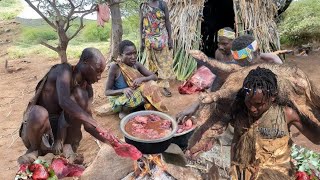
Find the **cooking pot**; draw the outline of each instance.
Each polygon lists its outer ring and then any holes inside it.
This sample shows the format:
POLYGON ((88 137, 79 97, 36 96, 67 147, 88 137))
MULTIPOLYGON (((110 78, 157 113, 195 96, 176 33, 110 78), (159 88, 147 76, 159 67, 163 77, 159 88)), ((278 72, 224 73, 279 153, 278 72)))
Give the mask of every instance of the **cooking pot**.
POLYGON ((140 111, 132 113, 126 116, 121 120, 120 124, 120 128, 125 138, 125 142, 129 144, 133 145, 144 154, 156 154, 164 152, 168 147, 171 143, 173 139, 172 139, 176 132, 178 127, 176 122, 175 119, 168 115, 164 113, 156 111, 146 110, 144 111, 140 111), (163 119, 170 120, 172 125, 172 131, 164 137, 163 138, 155 139, 142 139, 135 137, 131 135, 125 131, 125 126, 129 120, 130 120, 137 116, 151 115, 152 114, 157 115, 163 119))

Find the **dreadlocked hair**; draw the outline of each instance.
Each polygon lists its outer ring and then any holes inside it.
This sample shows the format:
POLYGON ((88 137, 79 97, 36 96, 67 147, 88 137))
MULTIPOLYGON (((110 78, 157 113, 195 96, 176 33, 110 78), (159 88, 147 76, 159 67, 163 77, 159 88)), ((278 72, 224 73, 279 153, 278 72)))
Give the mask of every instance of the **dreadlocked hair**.
POLYGON ((246 96, 248 95, 253 96, 256 92, 257 89, 261 89, 263 94, 266 98, 275 97, 277 98, 278 92, 278 88, 277 77, 271 70, 263 68, 258 67, 255 69, 251 70, 244 80, 242 88, 239 90, 233 103, 232 107, 232 111, 233 117, 238 117, 236 116, 247 114, 247 110, 244 101, 246 96))

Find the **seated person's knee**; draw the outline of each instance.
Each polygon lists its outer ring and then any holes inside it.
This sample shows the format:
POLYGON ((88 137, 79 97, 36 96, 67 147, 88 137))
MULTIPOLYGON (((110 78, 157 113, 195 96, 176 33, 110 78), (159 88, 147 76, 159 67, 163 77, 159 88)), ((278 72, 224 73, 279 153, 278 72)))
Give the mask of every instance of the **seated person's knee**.
POLYGON ((48 124, 49 117, 48 112, 45 108, 41 106, 35 105, 31 110, 29 114, 28 121, 27 123, 30 124, 37 125, 41 126, 46 124, 47 122, 48 124))

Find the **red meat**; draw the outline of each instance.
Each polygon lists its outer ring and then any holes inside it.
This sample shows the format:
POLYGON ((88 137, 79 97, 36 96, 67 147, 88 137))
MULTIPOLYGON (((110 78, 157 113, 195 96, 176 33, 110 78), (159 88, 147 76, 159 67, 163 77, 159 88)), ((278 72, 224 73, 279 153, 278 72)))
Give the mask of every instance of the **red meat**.
POLYGON ((122 142, 113 135, 110 133, 99 128, 97 128, 97 130, 100 134, 102 136, 109 142, 114 149, 117 154, 122 157, 128 157, 134 160, 137 160, 142 157, 142 154, 135 146, 125 143, 122 142))
POLYGON ((163 122, 161 124, 161 128, 166 129, 170 129, 171 127, 171 123, 172 125, 171 121, 167 120, 163 120, 163 122))
POLYGON ((54 159, 51 165, 51 166, 55 173, 58 177, 60 180, 60 178, 69 177, 80 177, 85 169, 84 167, 80 165, 70 164, 68 162, 65 158, 58 158, 54 159))
POLYGON ((149 118, 146 116, 137 116, 134 118, 134 122, 135 121, 142 124, 147 124, 149 118))
POLYGON ((193 123, 191 119, 186 120, 183 124, 178 124, 178 129, 176 133, 180 134, 181 133, 188 130, 193 128, 193 123))
POLYGON ((149 114, 149 119, 152 121, 160 121, 161 119, 159 116, 152 114, 150 116, 149 114))

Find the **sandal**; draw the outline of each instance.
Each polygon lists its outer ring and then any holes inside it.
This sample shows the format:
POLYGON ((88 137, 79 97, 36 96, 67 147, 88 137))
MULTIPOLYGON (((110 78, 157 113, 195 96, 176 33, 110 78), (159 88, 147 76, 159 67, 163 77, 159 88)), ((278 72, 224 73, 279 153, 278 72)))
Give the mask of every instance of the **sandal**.
POLYGON ((170 91, 166 88, 163 88, 161 92, 162 92, 162 94, 166 97, 171 97, 172 95, 170 91))

